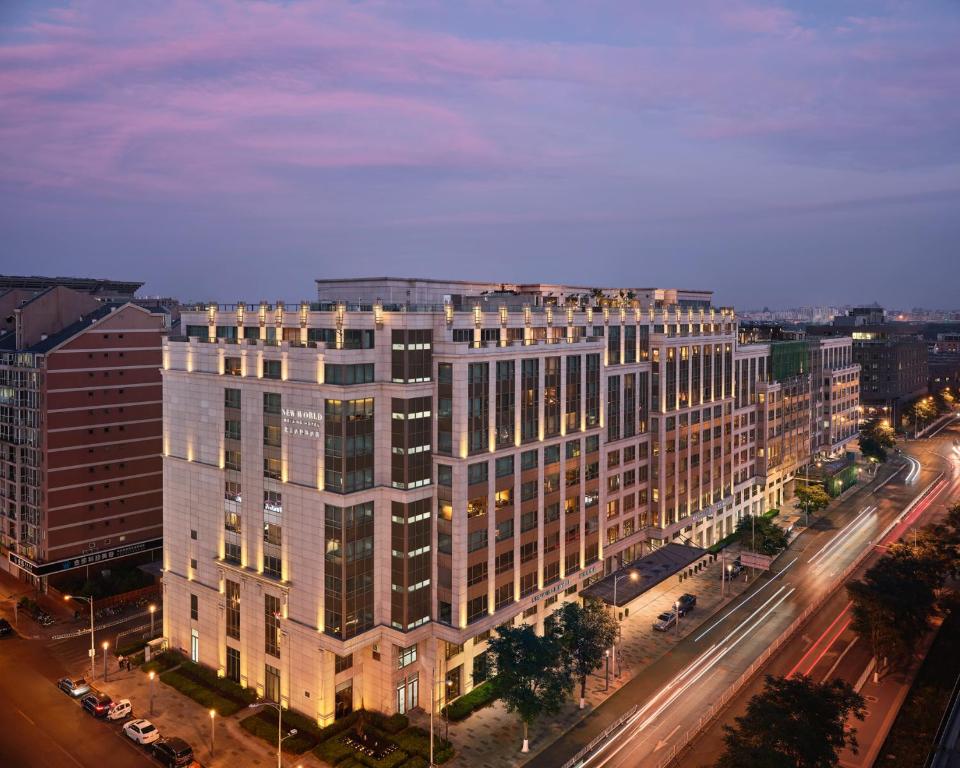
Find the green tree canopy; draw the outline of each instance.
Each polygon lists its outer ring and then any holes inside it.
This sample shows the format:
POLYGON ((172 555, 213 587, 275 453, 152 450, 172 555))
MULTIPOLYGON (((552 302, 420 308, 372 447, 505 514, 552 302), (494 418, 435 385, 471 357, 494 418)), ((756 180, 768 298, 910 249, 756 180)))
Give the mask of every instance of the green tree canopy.
POLYGON ((803 486, 798 486, 796 492, 797 502, 797 506, 808 514, 824 508, 829 505, 831 498, 821 485, 805 485, 803 486))
POLYGON ((788 542, 786 532, 772 520, 762 517, 745 516, 739 521, 736 531, 742 545, 760 554, 775 556, 786 548, 788 542))
POLYGON ((871 642, 878 664, 884 659, 902 659, 914 650, 927 628, 927 619, 932 612, 935 600, 934 581, 929 565, 917 559, 907 552, 894 550, 866 572, 863 579, 847 583, 847 590, 853 605, 853 627, 858 634, 871 642))
POLYGON ((887 461, 887 451, 895 446, 895 431, 887 419, 873 419, 865 424, 861 429, 859 444, 861 452, 865 458, 872 458, 881 463, 887 461))
POLYGON ((533 627, 526 625, 514 627, 504 625, 497 630, 497 635, 489 641, 486 653, 495 676, 491 681, 495 693, 503 702, 508 712, 518 713, 523 725, 523 753, 528 751, 528 728, 541 714, 557 714, 573 687, 572 671, 562 645, 556 633, 548 629, 543 636, 538 635, 533 627))
POLYGON ((839 754, 846 746, 857 752, 856 729, 847 726, 850 714, 863 721, 866 702, 848 683, 839 680, 818 684, 803 676, 788 678, 766 676, 764 690, 750 699, 745 716, 735 718, 735 726, 724 726, 725 751, 716 763, 716 768, 832 768, 838 764, 839 754))
POLYGON ((553 614, 555 631, 570 662, 574 676, 580 681, 580 708, 584 708, 586 681, 587 676, 600 667, 604 661, 605 653, 614 643, 618 628, 617 621, 600 601, 594 598, 585 598, 582 607, 577 601, 567 602, 553 614))

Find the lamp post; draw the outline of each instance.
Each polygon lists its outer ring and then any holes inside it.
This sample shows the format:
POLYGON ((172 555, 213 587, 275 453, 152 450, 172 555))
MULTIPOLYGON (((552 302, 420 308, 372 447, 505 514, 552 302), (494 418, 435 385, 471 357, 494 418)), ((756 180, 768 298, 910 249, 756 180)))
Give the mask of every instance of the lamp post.
POLYGON ((605 691, 609 689, 609 683, 610 661, 610 651, 611 650, 607 649, 604 651, 605 655, 605 691))
POLYGON ((158 607, 154 604, 150 604, 148 608, 150 615, 150 636, 152 640, 154 636, 154 623, 155 613, 158 607))
POLYGON ((278 729, 277 752, 277 768, 282 768, 282 742, 288 738, 297 735, 297 729, 291 729, 286 736, 282 736, 282 707, 278 703, 270 701, 261 701, 248 705, 248 708, 254 709, 264 706, 274 707, 278 713, 278 729))
POLYGON ((102 643, 103 657, 103 678, 106 683, 107 680, 108 671, 107 668, 107 652, 109 645, 109 641, 105 641, 102 643))
POLYGON ((216 711, 210 708, 209 713, 211 724, 211 736, 210 749, 211 759, 213 759, 215 755, 215 725, 216 711))
POLYGON ((676 636, 679 637, 680 617, 680 613, 679 608, 680 606, 679 601, 675 601, 676 623, 676 630, 677 628, 676 636))
POLYGON ((154 713, 154 688, 155 672, 151 670, 148 675, 150 683, 150 715, 152 716, 154 713))
MULTIPOLYGON (((621 622, 619 608, 617 601, 617 586, 621 580, 628 579, 636 582, 639 578, 639 573, 635 571, 631 571, 625 574, 615 575, 613 590, 613 606, 617 623, 617 633, 612 650, 614 657, 615 676, 620 677, 620 668, 616 652, 621 640, 621 622)), ((581 709, 585 706, 582 698, 579 705, 581 709)))
POLYGON ((65 595, 63 600, 68 601, 72 599, 87 602, 89 606, 90 616, 90 648, 91 682, 95 679, 95 654, 94 621, 93 598, 89 597, 65 595))

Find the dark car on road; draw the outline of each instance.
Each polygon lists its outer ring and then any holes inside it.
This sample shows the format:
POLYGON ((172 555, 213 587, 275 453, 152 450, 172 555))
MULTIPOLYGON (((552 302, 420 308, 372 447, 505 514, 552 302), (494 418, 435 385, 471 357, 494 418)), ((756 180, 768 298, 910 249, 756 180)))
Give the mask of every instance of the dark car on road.
POLYGON ((721 575, 721 579, 731 579, 739 575, 743 570, 742 562, 739 557, 730 563, 727 563, 725 568, 721 575))
POLYGON ((678 598, 677 603, 677 609, 681 617, 692 611, 696 604, 697 600, 696 595, 685 593, 678 598))
POLYGON ((9 622, 5 618, 0 618, 0 637, 11 635, 13 634, 13 628, 9 622))
POLYGON ((175 737, 171 737, 162 740, 154 745, 153 750, 154 757, 163 765, 169 768, 180 768, 191 765, 194 759, 192 747, 182 739, 175 737))
POLYGON ((106 717, 109 712, 112 701, 111 697, 104 693, 99 692, 89 694, 82 699, 81 704, 86 711, 95 717, 100 718, 106 717))

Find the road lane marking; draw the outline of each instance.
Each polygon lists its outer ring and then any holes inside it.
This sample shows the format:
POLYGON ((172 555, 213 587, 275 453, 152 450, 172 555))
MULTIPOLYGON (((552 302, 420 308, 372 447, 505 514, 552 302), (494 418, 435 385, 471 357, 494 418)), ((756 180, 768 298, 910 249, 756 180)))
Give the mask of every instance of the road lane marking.
POLYGON ((776 579, 783 575, 790 567, 796 563, 799 558, 795 557, 794 559, 775 574, 765 583, 745 598, 739 603, 731 608, 721 617, 694 638, 694 642, 697 642, 753 598, 760 594, 760 592, 768 586, 772 585, 776 579))
POLYGON ((20 709, 14 705, 14 709, 28 722, 33 726, 36 727, 36 723, 20 709))
POLYGON ((834 673, 842 660, 850 650, 859 640, 859 635, 855 634, 853 639, 841 653, 824 677, 821 682, 826 682, 834 673))
MULTIPOLYGON (((877 510, 877 506, 868 506, 852 521, 846 526, 832 539, 813 556, 807 562, 813 564, 817 559, 828 558, 837 552, 837 548, 847 541, 855 532, 867 523, 871 521, 871 514, 877 510)), ((819 565, 823 565, 824 561, 823 559, 819 565)))
POLYGON ((852 600, 843 609, 810 647, 797 663, 785 677, 790 679, 802 665, 807 658, 819 644, 847 612, 852 606, 852 600))

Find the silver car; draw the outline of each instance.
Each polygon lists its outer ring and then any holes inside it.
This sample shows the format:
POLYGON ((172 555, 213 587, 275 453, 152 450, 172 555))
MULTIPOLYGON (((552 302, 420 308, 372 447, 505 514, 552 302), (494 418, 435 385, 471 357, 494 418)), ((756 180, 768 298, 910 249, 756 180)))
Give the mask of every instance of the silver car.
POLYGON ((653 625, 653 629, 657 631, 666 631, 672 628, 677 623, 677 616, 675 612, 664 612, 659 615, 653 625))
POLYGON ((65 678, 60 679, 57 684, 60 689, 69 695, 74 698, 78 698, 90 692, 90 687, 84 678, 65 678))

